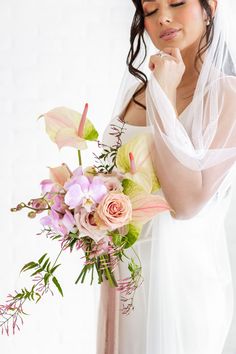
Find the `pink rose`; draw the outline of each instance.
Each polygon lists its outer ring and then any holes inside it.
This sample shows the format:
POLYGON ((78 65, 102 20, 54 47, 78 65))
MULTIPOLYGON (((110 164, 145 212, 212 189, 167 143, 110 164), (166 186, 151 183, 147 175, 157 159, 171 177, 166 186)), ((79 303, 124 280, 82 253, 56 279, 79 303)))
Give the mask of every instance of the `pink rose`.
POLYGON ((81 237, 85 236, 89 236, 90 237, 96 242, 107 236, 106 231, 99 229, 95 221, 94 216, 94 212, 87 212, 85 208, 76 208, 74 217, 75 219, 76 225, 79 230, 80 234, 81 237))
POLYGON ((98 206, 95 213, 95 221, 99 224, 101 228, 107 227, 109 230, 113 230, 126 224, 128 224, 132 217, 132 205, 130 199, 124 193, 109 192, 101 201, 98 206))

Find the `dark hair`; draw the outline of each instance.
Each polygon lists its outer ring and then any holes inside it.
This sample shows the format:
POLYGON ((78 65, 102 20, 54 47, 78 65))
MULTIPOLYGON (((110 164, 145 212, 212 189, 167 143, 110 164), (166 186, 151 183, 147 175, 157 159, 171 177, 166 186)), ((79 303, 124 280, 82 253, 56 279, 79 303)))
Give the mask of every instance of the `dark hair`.
MULTIPOLYGON (((140 50, 142 43, 143 43, 145 50, 145 54, 142 62, 138 64, 141 65, 146 58, 147 50, 146 44, 144 38, 144 29, 145 31, 144 22, 144 14, 141 0, 132 0, 136 8, 134 16, 132 22, 130 32, 130 47, 126 61, 129 71, 131 74, 143 82, 143 86, 132 95, 132 100, 140 106, 146 109, 144 105, 134 99, 137 95, 145 90, 148 82, 146 75, 141 71, 137 68, 133 66, 135 60, 140 50), (135 41, 137 42, 135 47, 135 41)), ((201 38, 198 49, 195 59, 194 63, 195 69, 199 72, 197 65, 199 59, 203 64, 202 56, 210 46, 212 42, 214 33, 214 19, 212 15, 212 11, 210 6, 207 0, 199 0, 202 7, 206 11, 208 18, 210 24, 206 26, 206 30, 201 38), (202 46, 204 38, 206 38, 206 43, 202 46)))

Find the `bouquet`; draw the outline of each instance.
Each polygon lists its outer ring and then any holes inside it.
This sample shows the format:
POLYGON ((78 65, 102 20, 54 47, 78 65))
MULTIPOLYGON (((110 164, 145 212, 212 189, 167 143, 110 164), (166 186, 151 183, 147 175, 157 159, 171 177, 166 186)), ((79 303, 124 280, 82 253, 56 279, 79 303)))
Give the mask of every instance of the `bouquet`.
POLYGON ((23 315, 27 314, 22 307, 26 301, 32 301, 36 303, 49 291, 53 294, 50 286, 54 285, 63 297, 62 286, 55 275, 61 253, 66 250, 82 250, 84 260, 82 269, 75 282, 84 282, 86 277, 90 272, 90 285, 94 280, 94 273, 96 272, 99 285, 105 280, 123 294, 123 301, 122 314, 129 314, 134 308, 133 304, 135 291, 142 283, 142 268, 140 260, 133 246, 138 239, 143 225, 150 220, 158 213, 171 209, 164 198, 154 194, 160 187, 153 168, 150 156, 151 140, 149 134, 137 135, 127 143, 122 145, 121 137, 125 130, 125 123, 119 120, 120 125, 110 124, 111 134, 116 139, 116 143, 109 147, 98 140, 98 133, 91 121, 87 118, 88 104, 85 105, 82 115, 76 111, 65 107, 57 107, 42 115, 37 119, 44 118, 46 131, 51 140, 56 143, 59 149, 65 146, 69 146, 77 149, 79 164, 72 172, 65 162, 57 167, 49 168, 50 177, 40 182, 41 193, 39 197, 33 198, 27 203, 21 202, 15 207, 10 210, 14 212, 27 209, 29 218, 34 218, 40 216, 41 234, 60 243, 60 252, 53 263, 47 253, 43 254, 37 261, 31 261, 24 265, 20 272, 30 271, 33 284, 29 290, 25 287, 13 295, 9 294, 5 304, 0 306, 0 325, 3 333, 9 334, 9 324, 12 323, 13 335, 16 328, 20 331, 19 320, 23 324, 23 315), (93 166, 82 167, 82 161, 81 150, 87 149, 87 141, 96 141, 101 152, 98 156, 94 153, 95 161, 93 166), (114 273, 115 269, 124 258, 129 259, 128 268, 130 276, 124 279, 116 279, 114 273), (128 247, 132 249, 138 261, 127 256, 125 252, 128 247))

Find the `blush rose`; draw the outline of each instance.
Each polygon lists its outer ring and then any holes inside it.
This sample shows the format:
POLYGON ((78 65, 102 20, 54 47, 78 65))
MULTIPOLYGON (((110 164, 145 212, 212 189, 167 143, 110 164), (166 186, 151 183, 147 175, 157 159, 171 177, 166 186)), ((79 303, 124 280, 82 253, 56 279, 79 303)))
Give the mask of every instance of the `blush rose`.
POLYGON ((100 202, 97 208, 94 216, 97 224, 102 228, 108 228, 109 230, 113 230, 118 228, 124 225, 128 224, 132 217, 132 205, 130 199, 125 194, 121 193, 113 192, 109 192, 100 202))

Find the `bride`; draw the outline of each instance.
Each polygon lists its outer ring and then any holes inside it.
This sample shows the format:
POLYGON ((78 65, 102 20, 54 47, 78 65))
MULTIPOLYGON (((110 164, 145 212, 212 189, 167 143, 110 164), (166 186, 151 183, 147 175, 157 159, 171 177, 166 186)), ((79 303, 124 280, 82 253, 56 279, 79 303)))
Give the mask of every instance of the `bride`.
MULTIPOLYGON (((134 301, 134 310, 127 316, 123 315, 121 295, 104 281, 101 287, 97 337, 97 354, 222 354, 232 321, 234 307, 232 277, 226 240, 224 222, 231 200, 232 185, 236 175, 236 52, 232 36, 234 24, 230 19, 233 4, 232 0, 133 0, 135 11, 130 33, 130 49, 127 59, 127 69, 123 78, 111 122, 119 125, 119 119, 124 120, 126 129, 122 142, 128 141, 132 136, 149 131, 153 138, 152 161, 162 189, 157 192, 164 196, 174 211, 159 214, 143 228, 141 235, 134 247, 141 260, 144 280, 141 287, 137 289, 134 301)), ((121 262, 115 271, 118 278, 122 279, 128 275, 127 262, 121 262)), ((102 139, 105 143, 112 144, 113 137, 109 133, 109 124, 102 139)))

